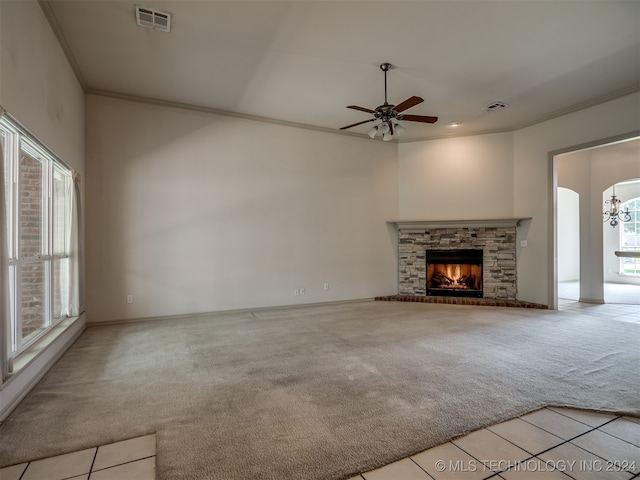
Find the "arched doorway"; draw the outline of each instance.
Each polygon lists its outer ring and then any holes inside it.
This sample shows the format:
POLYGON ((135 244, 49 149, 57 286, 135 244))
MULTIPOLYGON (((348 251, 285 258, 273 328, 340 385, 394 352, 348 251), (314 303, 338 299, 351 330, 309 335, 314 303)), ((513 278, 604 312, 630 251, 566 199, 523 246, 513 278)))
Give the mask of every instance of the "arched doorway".
POLYGON ((557 218, 557 243, 558 295, 559 302, 565 300, 578 301, 580 296, 580 217, 577 213, 580 207, 580 201, 579 194, 573 190, 563 187, 558 187, 557 218))
POLYGON ((605 221, 603 227, 603 259, 604 303, 640 304, 640 258, 634 255, 640 255, 640 179, 630 179, 617 183, 603 191, 603 203, 609 210, 611 198, 615 191, 616 198, 622 202, 620 206, 620 211, 629 211, 629 215, 618 216, 617 222, 605 221))

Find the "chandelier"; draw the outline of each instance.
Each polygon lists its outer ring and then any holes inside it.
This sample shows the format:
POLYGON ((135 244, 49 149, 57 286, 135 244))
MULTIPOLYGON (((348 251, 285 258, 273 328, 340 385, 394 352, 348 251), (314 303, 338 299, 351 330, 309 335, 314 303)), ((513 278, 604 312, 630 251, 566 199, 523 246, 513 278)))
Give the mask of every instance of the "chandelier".
POLYGON ((618 225, 619 221, 625 222, 629 222, 631 219, 631 215, 628 209, 628 207, 624 210, 620 210, 619 205, 620 207, 621 200, 617 199, 615 192, 615 185, 614 185, 611 199, 605 201, 605 204, 609 204, 610 208, 603 213, 603 222, 609 221, 610 225, 614 228, 618 225))

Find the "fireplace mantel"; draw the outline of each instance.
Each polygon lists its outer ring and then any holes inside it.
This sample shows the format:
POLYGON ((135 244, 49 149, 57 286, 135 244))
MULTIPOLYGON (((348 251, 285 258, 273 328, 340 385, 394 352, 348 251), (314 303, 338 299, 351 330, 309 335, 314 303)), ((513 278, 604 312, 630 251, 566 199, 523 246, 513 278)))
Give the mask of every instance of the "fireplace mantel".
POLYGON ((395 225, 402 230, 412 229, 443 228, 471 228, 494 227, 517 227, 522 220, 528 220, 532 217, 525 217, 521 218, 480 219, 460 220, 405 220, 389 221, 386 223, 395 225))

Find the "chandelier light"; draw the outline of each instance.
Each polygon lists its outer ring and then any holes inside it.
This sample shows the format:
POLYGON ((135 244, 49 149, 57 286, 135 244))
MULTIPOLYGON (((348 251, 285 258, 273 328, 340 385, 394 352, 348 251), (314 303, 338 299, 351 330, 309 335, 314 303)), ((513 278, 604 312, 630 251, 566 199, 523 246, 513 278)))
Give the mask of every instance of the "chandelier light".
POLYGON ((609 209, 603 212, 603 222, 609 221, 610 225, 614 228, 618 225, 619 221, 625 222, 629 222, 631 219, 631 215, 628 209, 628 207, 624 210, 620 210, 620 206, 621 200, 618 199, 615 194, 615 185, 614 185, 611 199, 605 201, 605 204, 609 204, 609 209))

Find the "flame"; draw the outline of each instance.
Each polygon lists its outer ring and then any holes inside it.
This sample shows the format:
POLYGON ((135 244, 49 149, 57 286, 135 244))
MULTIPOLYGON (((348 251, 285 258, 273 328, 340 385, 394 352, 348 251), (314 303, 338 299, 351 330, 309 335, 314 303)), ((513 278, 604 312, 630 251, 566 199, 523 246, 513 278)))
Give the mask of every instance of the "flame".
POLYGON ((428 282, 430 285, 430 279, 439 274, 445 275, 446 277, 451 283, 442 284, 438 285, 438 288, 452 289, 475 289, 480 288, 480 281, 482 274, 482 270, 479 265, 457 264, 440 264, 436 265, 433 265, 433 269, 430 272, 428 282), (470 275, 474 285, 469 285, 469 277, 470 275))
POLYGON ((448 264, 446 270, 446 274, 450 279, 451 277, 454 281, 458 281, 461 277, 460 266, 459 264, 451 265, 453 264, 448 264))

